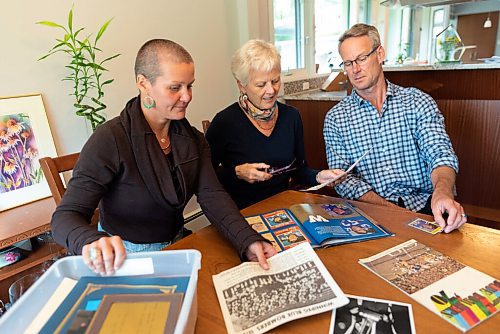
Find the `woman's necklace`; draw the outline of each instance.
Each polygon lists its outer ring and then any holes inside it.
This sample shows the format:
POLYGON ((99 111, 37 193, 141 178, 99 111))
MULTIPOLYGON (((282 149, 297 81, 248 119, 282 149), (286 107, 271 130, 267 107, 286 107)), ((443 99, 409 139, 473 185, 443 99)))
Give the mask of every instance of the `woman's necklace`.
MULTIPOLYGON (((165 148, 161 147, 161 144, 160 146, 162 150, 162 151, 166 151, 170 148, 171 144, 170 140, 165 148)), ((165 142, 166 144, 166 140, 165 138, 161 138, 160 141, 160 142, 164 144, 165 142)))
POLYGON ((156 136, 160 143, 160 149, 161 147, 162 151, 166 151, 170 148, 171 144, 171 141, 169 139, 168 134, 166 138, 165 137, 161 137, 155 133, 156 136), (164 147, 163 147, 165 143, 167 143, 168 140, 168 144, 164 147))

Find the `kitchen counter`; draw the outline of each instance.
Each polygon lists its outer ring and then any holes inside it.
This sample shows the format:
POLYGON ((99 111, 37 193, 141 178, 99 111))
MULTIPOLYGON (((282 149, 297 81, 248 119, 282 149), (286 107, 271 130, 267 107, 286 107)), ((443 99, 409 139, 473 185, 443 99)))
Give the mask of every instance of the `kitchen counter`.
MULTIPOLYGON (((409 64, 399 65, 385 65, 384 68, 385 77, 389 80, 404 87, 416 87, 430 94, 435 98, 440 98, 434 94, 445 95, 453 95, 452 99, 456 99, 456 96, 478 95, 473 99, 489 99, 496 94, 497 86, 493 83, 498 80, 498 72, 500 69, 500 63, 483 63, 458 63, 414 65, 409 64), (477 84, 472 86, 465 84, 472 81, 479 83, 488 83, 484 87, 478 88, 477 84), (434 73, 431 71, 439 71, 439 73, 434 73), (411 72, 411 75, 403 72, 411 72)), ((339 91, 325 92, 318 89, 305 90, 296 93, 283 95, 282 99, 287 100, 340 101, 347 96, 347 90, 339 91)))
POLYGON ((328 92, 322 91, 318 89, 313 89, 315 90, 310 90, 292 94, 290 94, 283 96, 283 100, 304 100, 327 101, 339 101, 343 99, 343 98, 347 96, 347 90, 341 91, 336 91, 328 92))
POLYGON ((384 72, 401 71, 418 71, 441 70, 469 70, 492 69, 500 69, 500 62, 493 62, 485 63, 487 62, 475 63, 465 63, 452 62, 448 63, 422 64, 413 64, 391 65, 383 65, 384 72))

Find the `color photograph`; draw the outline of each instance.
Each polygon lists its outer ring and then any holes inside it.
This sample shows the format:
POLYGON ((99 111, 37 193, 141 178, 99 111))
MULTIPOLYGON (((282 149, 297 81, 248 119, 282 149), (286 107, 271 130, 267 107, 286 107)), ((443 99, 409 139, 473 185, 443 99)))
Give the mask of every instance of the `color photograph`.
POLYGON ((272 229, 276 229, 285 226, 293 224, 295 224, 293 220, 288 214, 285 210, 279 210, 266 214, 262 215, 266 221, 272 229))
POLYGON ((307 238, 297 226, 293 226, 288 228, 287 228, 274 232, 279 241, 282 246, 286 249, 293 247, 303 242, 310 242, 307 238))

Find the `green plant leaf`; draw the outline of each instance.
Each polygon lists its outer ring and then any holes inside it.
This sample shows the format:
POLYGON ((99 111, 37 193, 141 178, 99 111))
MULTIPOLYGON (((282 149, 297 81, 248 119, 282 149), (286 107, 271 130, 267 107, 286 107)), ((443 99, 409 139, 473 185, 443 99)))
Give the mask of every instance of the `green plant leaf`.
POLYGON ((94 45, 98 43, 97 42, 101 37, 109 25, 110 23, 113 19, 110 19, 101 27, 97 35, 96 36, 95 40, 94 45))
POLYGON ((103 61, 102 60, 100 64, 102 64, 117 57, 121 55, 122 54, 118 54, 114 55, 105 59, 103 61))
POLYGON ((65 30, 66 30, 65 27, 62 26, 56 23, 49 21, 38 21, 40 22, 36 22, 36 24, 45 25, 45 26, 61 28, 65 30))
POLYGON ((76 38, 79 33, 85 29, 83 27, 79 29, 74 33, 74 37, 76 38))
POLYGON ((56 50, 58 51, 51 52, 45 55, 38 59, 38 61, 42 60, 50 56, 55 53, 60 52, 62 51, 60 50, 56 50))
POLYGON ((58 49, 62 46, 66 45, 67 44, 63 41, 64 42, 61 42, 55 45, 49 52, 56 51, 54 50, 60 51, 64 51, 62 50, 56 50, 58 49))
POLYGON ((114 80, 115 79, 112 79, 104 81, 101 85, 102 86, 112 83, 114 80))
POLYGON ((97 69, 103 71, 107 71, 106 69, 98 64, 93 63, 88 65, 94 69, 97 69))
POLYGON ((73 14, 73 5, 72 8, 70 10, 68 17, 68 27, 70 32, 72 32, 72 28, 73 14))

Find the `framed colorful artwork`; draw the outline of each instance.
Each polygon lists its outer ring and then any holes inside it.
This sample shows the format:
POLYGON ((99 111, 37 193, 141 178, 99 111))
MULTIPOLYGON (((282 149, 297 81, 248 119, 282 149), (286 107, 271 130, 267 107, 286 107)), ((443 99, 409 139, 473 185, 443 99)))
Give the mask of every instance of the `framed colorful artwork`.
POLYGON ((45 156, 57 156, 53 140, 43 104, 42 95, 31 95, 0 98, 0 212, 4 210, 50 196, 50 190, 42 172, 38 159, 45 156))

